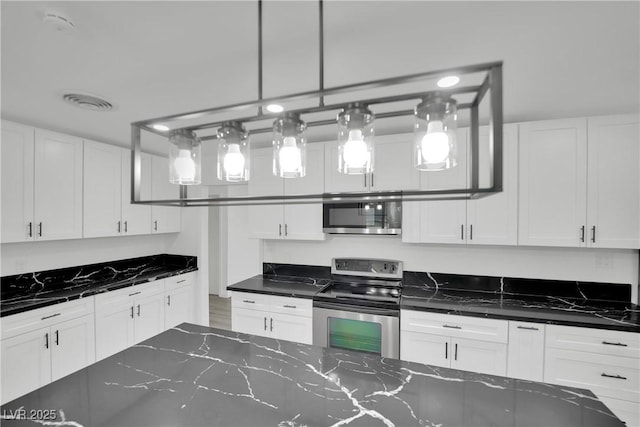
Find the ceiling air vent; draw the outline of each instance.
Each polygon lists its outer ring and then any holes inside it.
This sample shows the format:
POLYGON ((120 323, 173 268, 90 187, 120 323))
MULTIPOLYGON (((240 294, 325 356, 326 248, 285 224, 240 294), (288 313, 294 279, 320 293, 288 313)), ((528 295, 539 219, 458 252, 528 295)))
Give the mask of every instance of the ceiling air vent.
POLYGON ((93 111, 112 111, 115 107, 113 103, 103 98, 93 95, 75 92, 73 93, 67 93, 63 95, 63 100, 68 103, 77 107, 93 111))

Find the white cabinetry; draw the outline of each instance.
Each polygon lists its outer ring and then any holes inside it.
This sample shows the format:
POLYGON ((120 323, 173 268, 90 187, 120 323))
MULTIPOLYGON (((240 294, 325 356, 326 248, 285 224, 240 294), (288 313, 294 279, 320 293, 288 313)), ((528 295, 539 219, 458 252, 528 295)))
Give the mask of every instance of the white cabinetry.
POLYGON ((65 376, 94 362, 95 356, 93 297, 79 300, 34 310, 2 318, 2 338, 1 345, 2 361, 1 370, 2 404, 65 376))
POLYGON ((374 173, 361 175, 347 175, 338 171, 338 148, 336 142, 325 143, 325 190, 330 193, 378 191, 394 191, 414 189, 419 188, 419 173, 413 166, 413 134, 401 134, 400 135, 380 136, 375 138, 374 173))
POLYGON ((281 339, 308 344, 312 344, 312 301, 313 300, 233 291, 231 296, 232 300, 232 330, 238 332, 281 339))
POLYGON ((629 425, 640 425, 640 334, 625 332, 552 325, 547 325, 546 333, 544 382, 588 389, 598 396, 619 417, 629 425))
MULTIPOLYGON (((151 233, 151 206, 145 205, 135 205, 131 204, 131 153, 129 149, 122 152, 122 188, 121 193, 122 197, 121 202, 122 207, 121 212, 122 226, 121 230, 123 235, 139 235, 151 233)), ((141 161, 141 200, 149 200, 151 197, 151 155, 142 152, 141 161)))
MULTIPOLYGON (((179 199, 179 186, 169 182, 169 170, 168 159, 160 156, 151 155, 151 196, 153 200, 158 200, 179 199)), ((181 227, 181 208, 172 206, 151 206, 152 226, 152 233, 162 233, 179 232, 181 227)))
POLYGON ((193 286, 195 278, 195 273, 189 273, 177 276, 173 276, 165 279, 165 315, 164 326, 166 330, 184 322, 193 322, 193 310, 194 306, 193 301, 193 286))
POLYGON ((165 322, 164 315, 164 281, 160 280, 146 284, 101 294, 95 297, 95 303, 96 357, 98 361, 163 331, 165 322))
MULTIPOLYGON (((322 230, 322 203, 287 205, 274 205, 252 206, 248 208, 249 224, 251 236, 257 238, 272 239, 322 240, 326 238, 322 230)), ((273 196, 284 195, 322 194, 324 190, 323 177, 324 149, 321 144, 308 144, 307 149, 307 165, 306 176, 302 178, 282 178, 274 176, 272 170, 272 148, 252 151, 251 174, 248 189, 250 196, 273 196)))
POLYGON ((520 143, 519 244, 547 246, 582 246, 606 248, 640 248, 640 188, 638 170, 640 159, 640 147, 637 115, 622 116, 533 122, 520 125, 520 143))
POLYGON ((507 321, 459 316, 408 310, 401 310, 400 339, 400 358, 405 360, 428 364, 496 375, 506 375, 508 330, 507 321))
POLYGON ((541 324, 515 321, 509 321, 509 338, 508 347, 507 376, 510 377, 534 381, 543 381, 544 359, 545 324, 541 324))

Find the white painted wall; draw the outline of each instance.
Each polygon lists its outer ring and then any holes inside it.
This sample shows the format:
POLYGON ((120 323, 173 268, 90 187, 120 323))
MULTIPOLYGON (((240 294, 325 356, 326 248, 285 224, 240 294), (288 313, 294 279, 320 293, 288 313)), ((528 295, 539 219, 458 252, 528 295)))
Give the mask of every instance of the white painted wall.
POLYGON ((464 274, 566 280, 573 280, 632 284, 632 301, 638 302, 639 254, 638 250, 613 250, 582 248, 568 248, 500 246, 435 245, 402 243, 399 237, 391 236, 365 236, 329 235, 326 241, 306 241, 264 240, 263 262, 268 262, 330 266, 331 258, 348 256, 384 258, 402 260, 406 270, 464 274))

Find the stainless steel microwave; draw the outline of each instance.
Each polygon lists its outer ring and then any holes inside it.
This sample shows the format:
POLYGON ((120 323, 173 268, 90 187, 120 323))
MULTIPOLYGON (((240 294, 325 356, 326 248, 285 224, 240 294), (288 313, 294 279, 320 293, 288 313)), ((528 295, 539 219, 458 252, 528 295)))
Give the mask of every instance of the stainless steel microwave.
POLYGON ((402 206, 401 201, 391 201, 387 202, 360 202, 338 203, 323 203, 323 232, 333 234, 401 234, 402 206))

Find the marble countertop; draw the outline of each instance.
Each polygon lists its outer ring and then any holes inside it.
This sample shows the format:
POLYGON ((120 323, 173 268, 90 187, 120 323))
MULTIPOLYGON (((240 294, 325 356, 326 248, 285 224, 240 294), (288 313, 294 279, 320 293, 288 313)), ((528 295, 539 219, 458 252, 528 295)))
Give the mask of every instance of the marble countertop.
POLYGON ((321 290, 331 282, 329 279, 320 279, 309 277, 290 276, 280 275, 257 275, 227 287, 227 290, 284 296, 311 299, 317 292, 321 290))
POLYGON ((384 358, 373 355, 318 347, 187 324, 182 324, 174 328, 4 405, 0 409, 3 427, 43 424, 43 409, 57 418, 49 425, 84 426, 316 426, 520 426, 524 425, 555 426, 624 426, 589 390, 579 389, 474 373, 384 358), (40 416, 39 420, 14 420, 20 414, 40 416))
POLYGON ((163 254, 150 256, 61 269, 1 277, 0 317, 90 296, 101 293, 198 270, 196 257, 163 254))

